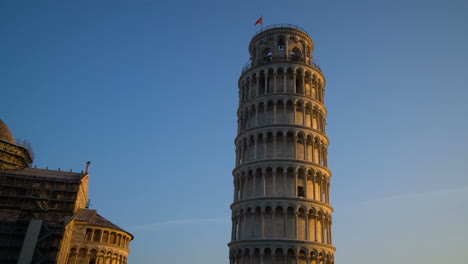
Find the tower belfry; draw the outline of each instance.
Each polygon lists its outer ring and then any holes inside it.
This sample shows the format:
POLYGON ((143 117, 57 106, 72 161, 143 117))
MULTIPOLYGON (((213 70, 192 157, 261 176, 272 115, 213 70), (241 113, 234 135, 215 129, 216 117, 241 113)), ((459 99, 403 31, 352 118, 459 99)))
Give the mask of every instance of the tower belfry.
POLYGON ((325 78, 319 66, 312 59, 314 44, 310 36, 301 28, 287 24, 267 26, 255 34, 249 45, 250 61, 243 69, 239 81, 238 135, 235 140, 236 150, 236 167, 233 172, 234 180, 234 200, 232 206, 232 235, 230 245, 230 264, 334 264, 334 249, 332 243, 332 216, 333 209, 330 204, 330 182, 331 174, 327 162, 329 140, 325 129, 327 112, 324 102, 325 78))

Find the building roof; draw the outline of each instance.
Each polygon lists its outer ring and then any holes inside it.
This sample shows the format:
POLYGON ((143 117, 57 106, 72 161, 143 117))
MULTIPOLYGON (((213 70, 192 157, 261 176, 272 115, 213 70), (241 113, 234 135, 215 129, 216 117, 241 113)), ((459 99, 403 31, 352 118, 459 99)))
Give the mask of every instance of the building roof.
MULTIPOLYGON (((0 223, 3 223, 7 222, 11 223, 15 223, 19 220, 29 220, 34 218, 25 212, 21 210, 0 209, 0 223)), ((41 214, 39 218, 45 222, 50 228, 52 226, 57 227, 62 227, 71 220, 74 216, 64 216, 63 214, 52 212, 46 212, 48 213, 41 214)))
POLYGON ((13 144, 16 144, 16 141, 11 131, 8 126, 4 123, 2 119, 0 119, 0 140, 3 140, 13 144))
POLYGON ((45 169, 31 168, 23 168, 25 169, 4 170, 0 170, 0 174, 6 174, 10 175, 28 177, 33 178, 37 177, 41 178, 45 178, 53 180, 79 181, 87 175, 86 173, 71 172, 45 169))
POLYGON ((130 233, 124 230, 98 214, 96 210, 88 209, 80 209, 75 216, 74 220, 79 221, 87 222, 90 225, 96 226, 113 229, 121 231, 127 233, 131 235, 130 233))
POLYGON ((16 210, 0 209, 0 222, 17 222, 18 218, 19 219, 21 212, 20 210, 16 210))

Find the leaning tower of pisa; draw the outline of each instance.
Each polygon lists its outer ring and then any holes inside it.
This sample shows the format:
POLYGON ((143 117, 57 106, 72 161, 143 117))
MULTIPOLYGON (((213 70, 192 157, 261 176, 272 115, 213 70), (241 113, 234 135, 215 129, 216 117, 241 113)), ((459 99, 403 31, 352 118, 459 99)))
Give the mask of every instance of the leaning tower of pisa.
POLYGON ((267 27, 256 33, 249 44, 250 61, 243 69, 239 81, 238 135, 235 140, 236 150, 236 166, 233 172, 234 180, 234 200, 232 206, 232 236, 230 244, 230 264, 334 264, 334 249, 332 243, 332 210, 329 193, 331 173, 327 166, 327 151, 329 142, 325 128, 327 111, 324 104, 325 79, 318 64, 312 60, 314 44, 310 36, 302 29, 296 26, 281 24, 267 27))

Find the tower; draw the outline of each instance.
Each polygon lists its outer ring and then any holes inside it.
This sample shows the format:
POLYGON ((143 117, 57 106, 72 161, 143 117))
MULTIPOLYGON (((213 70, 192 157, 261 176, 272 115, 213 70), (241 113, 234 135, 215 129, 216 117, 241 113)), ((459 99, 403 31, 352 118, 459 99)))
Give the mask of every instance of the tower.
POLYGON ((331 206, 329 193, 331 173, 327 165, 327 151, 329 143, 325 128, 327 111, 324 102, 325 79, 318 64, 312 60, 314 44, 310 36, 302 29, 296 26, 282 24, 267 27, 255 34, 249 44, 250 60, 243 69, 239 81, 238 135, 235 140, 236 150, 236 166, 233 171, 234 181, 234 200, 231 206, 232 214, 232 235, 230 244, 230 264, 334 264, 334 249, 332 245, 331 217, 333 210, 331 206))

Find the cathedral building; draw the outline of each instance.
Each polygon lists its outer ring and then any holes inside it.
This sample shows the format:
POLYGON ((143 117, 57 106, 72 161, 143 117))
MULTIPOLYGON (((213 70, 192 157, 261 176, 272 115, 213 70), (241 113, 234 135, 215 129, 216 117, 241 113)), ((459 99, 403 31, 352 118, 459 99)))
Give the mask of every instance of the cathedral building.
POLYGON ((88 208, 88 187, 90 162, 87 163, 85 171, 77 172, 35 168, 30 167, 33 161, 32 152, 27 142, 17 142, 7 125, 0 118, 0 264, 27 264, 32 263, 55 264, 126 264, 132 235, 103 217, 94 210, 88 208))
POLYGON ((320 67, 312 58, 314 43, 309 34, 299 27, 287 24, 265 27, 254 35, 249 45, 250 61, 244 66, 239 81, 238 134, 235 140, 236 152, 236 166, 233 171, 234 181, 234 201, 231 206, 232 214, 232 235, 230 244, 230 264, 333 264, 335 248, 332 243, 332 215, 333 209, 330 203, 330 183, 331 173, 328 167, 328 150, 329 140, 326 134, 325 79, 320 67))

